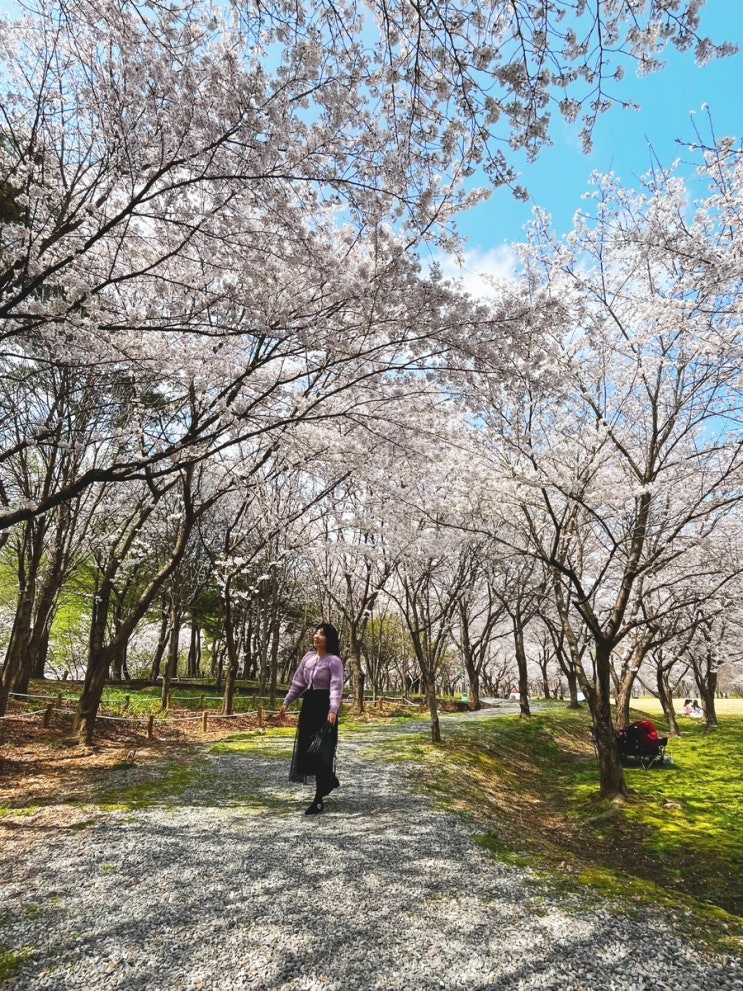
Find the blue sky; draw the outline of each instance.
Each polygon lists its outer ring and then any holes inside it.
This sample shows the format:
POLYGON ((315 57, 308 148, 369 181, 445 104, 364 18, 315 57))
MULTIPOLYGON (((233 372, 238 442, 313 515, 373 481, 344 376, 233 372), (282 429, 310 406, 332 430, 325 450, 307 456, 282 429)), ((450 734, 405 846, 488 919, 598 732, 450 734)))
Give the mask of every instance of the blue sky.
POLYGON ((666 51, 667 67, 649 76, 638 78, 629 70, 615 92, 642 105, 639 112, 616 107, 600 118, 594 133, 594 152, 583 155, 578 137, 579 126, 571 128, 556 119, 552 137, 555 145, 543 152, 536 164, 524 165, 521 181, 532 195, 529 203, 516 202, 508 189, 495 190, 489 201, 459 217, 458 227, 467 238, 468 255, 465 266, 465 275, 481 271, 505 272, 510 257, 509 244, 522 239, 522 229, 536 203, 549 211, 557 232, 567 233, 576 210, 587 205, 580 199, 588 189, 592 171, 614 171, 626 186, 637 186, 637 178, 651 166, 650 143, 662 165, 669 165, 679 157, 689 163, 688 172, 694 171, 688 145, 695 140, 689 113, 695 110, 699 124, 707 119, 701 105, 709 105, 717 135, 743 137, 743 0, 708 0, 701 12, 701 33, 716 42, 731 41, 742 47, 739 54, 698 67, 691 52, 666 51))
MULTIPOLYGON (((641 105, 640 112, 615 107, 599 118, 594 134, 594 150, 587 156, 581 152, 578 125, 571 127, 555 117, 552 135, 554 146, 545 150, 535 164, 524 163, 520 182, 530 190, 531 202, 516 201, 508 189, 496 189, 488 201, 458 217, 458 228, 467 240, 468 254, 463 274, 472 276, 478 271, 505 273, 511 268, 510 244, 523 238, 522 231, 535 204, 547 209, 559 234, 569 231, 574 213, 585 204, 581 197, 588 190, 591 172, 615 171, 627 187, 636 185, 638 178, 651 164, 650 143, 662 165, 669 165, 679 156, 689 162, 688 173, 694 171, 687 146, 694 138, 689 112, 695 111, 700 124, 705 115, 701 110, 703 103, 710 107, 717 135, 743 136, 743 0, 707 0, 701 11, 701 33, 718 42, 729 40, 742 47, 738 55, 713 61, 703 68, 695 65, 692 53, 680 53, 670 47, 665 54, 667 67, 649 76, 637 79, 628 65, 626 77, 616 88, 616 94, 641 105)), ((0 0, 0 10, 11 11, 16 7, 14 0, 0 0)), ((452 263, 444 263, 446 274, 456 274, 452 263)))

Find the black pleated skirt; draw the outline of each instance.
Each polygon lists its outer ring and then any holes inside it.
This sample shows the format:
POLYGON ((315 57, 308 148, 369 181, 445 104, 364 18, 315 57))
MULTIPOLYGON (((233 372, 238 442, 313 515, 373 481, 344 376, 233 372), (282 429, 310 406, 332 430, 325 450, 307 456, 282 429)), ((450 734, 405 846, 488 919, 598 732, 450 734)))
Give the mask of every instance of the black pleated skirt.
POLYGON ((335 755, 338 737, 338 720, 331 728, 331 739, 333 744, 332 757, 324 760, 311 756, 307 752, 311 739, 327 720, 330 706, 330 695, 329 690, 308 689, 303 695, 295 739, 289 780, 300 783, 308 783, 309 779, 319 775, 323 778, 333 777, 335 768, 335 755))

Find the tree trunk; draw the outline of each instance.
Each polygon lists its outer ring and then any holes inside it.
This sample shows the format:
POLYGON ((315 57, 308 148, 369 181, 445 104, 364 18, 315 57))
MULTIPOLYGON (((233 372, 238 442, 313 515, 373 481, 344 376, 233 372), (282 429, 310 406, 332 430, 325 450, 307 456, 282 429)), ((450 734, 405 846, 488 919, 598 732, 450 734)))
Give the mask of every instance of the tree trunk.
POLYGON ((19 583, 20 591, 0 682, 0 716, 5 715, 11 692, 24 693, 19 684, 23 670, 24 662, 31 633, 34 600, 36 592, 35 571, 33 556, 27 554, 28 542, 24 536, 24 547, 21 552, 22 557, 19 561, 19 583))
POLYGON ((228 659, 222 710, 222 715, 231 715, 233 711, 235 687, 239 666, 239 654, 235 636, 232 613, 232 604, 229 583, 225 588, 223 601, 225 626, 225 639, 228 659))
POLYGON ((268 646, 265 636, 261 637, 261 630, 265 625, 265 620, 257 624, 257 631, 252 617, 249 613, 245 637, 245 646, 241 676, 244 681, 251 680, 256 672, 258 682, 262 680, 261 672, 265 670, 268 646), (261 646, 260 640, 264 640, 261 646))
POLYGON ((211 671, 212 676, 216 681, 216 690, 221 691, 224 674, 225 641, 222 638, 214 643, 213 649, 211 671))
POLYGON ((630 724, 630 713, 632 694, 632 690, 636 679, 637 671, 628 669, 625 673, 618 685, 616 695, 616 702, 615 725, 618 730, 630 724))
POLYGON ((17 681, 17 691, 27 693, 28 685, 31 677, 45 679, 50 631, 62 583, 62 577, 57 569, 52 568, 45 574, 38 597, 33 623, 25 653, 26 657, 17 681))
POLYGON ((705 726, 707 730, 717 728, 719 724, 716 713, 715 700, 717 689, 718 677, 717 672, 709 665, 704 677, 697 678, 697 683, 700 695, 701 702, 705 715, 705 726))
POLYGON ((569 703, 568 707, 572 709, 577 709, 581 706, 578 699, 579 683, 578 678, 574 667, 564 671, 568 686, 569 699, 569 703))
POLYGON ((229 662, 227 666, 222 711, 222 715, 232 715, 233 713, 236 683, 239 666, 239 660, 236 654, 235 657, 229 657, 229 662))
POLYGON ((169 614, 170 637, 168 655, 163 682, 161 696, 161 706, 163 711, 167 708, 170 691, 171 681, 178 674, 179 646, 181 617, 175 588, 171 592, 170 616, 169 614))
MULTIPOLYGON (((273 707, 275 700, 276 673, 278 666, 278 658, 280 643, 280 621, 278 615, 275 615, 272 621, 271 628, 271 639, 270 650, 268 658, 268 671, 265 673, 271 678, 271 695, 270 702, 273 707)), ((265 676, 262 685, 261 694, 265 694, 266 689, 265 676)))
POLYGON ((360 716, 364 711, 364 677, 361 660, 361 645, 352 628, 350 638, 350 648, 348 657, 353 686, 353 715, 360 716))
POLYGON ((36 638, 32 638, 31 646, 33 669, 31 676, 38 680, 42 680, 46 678, 46 667, 48 659, 51 622, 51 616, 48 622, 36 638))
POLYGON ((548 668, 549 660, 545 658, 540 664, 540 669, 542 680, 542 690, 544 699, 548 701, 552 698, 552 694, 549 679, 549 673, 548 668))
POLYGON ((666 720, 668 724, 669 735, 679 738, 681 734, 679 729, 673 704, 673 698, 668 683, 668 675, 661 664, 658 664, 656 668, 656 682, 658 697, 666 720))
MULTIPOLYGON (((110 666, 110 676, 113 681, 120 682, 123 680, 123 672, 125 657, 125 649, 123 644, 120 649, 116 650, 113 655, 110 666)), ((120 636, 123 618, 123 597, 118 597, 114 609, 114 639, 118 641, 120 636)))
POLYGON ((271 655, 270 664, 270 705, 273 710, 276 704, 277 688, 279 661, 279 637, 277 628, 277 634, 271 655))
POLYGON ((34 626, 34 613, 38 592, 42 558, 48 531, 47 521, 42 520, 31 520, 23 526, 21 543, 17 553, 18 598, 13 625, 0 684, 0 716, 6 714, 9 697, 12 692, 26 695, 32 667, 29 648, 34 626))
POLYGON ((94 732, 96 720, 109 672, 112 656, 111 648, 102 646, 90 653, 86 674, 83 692, 79 701, 74 719, 73 730, 83 744, 91 747, 94 742, 94 732))
POLYGON ((92 614, 88 661, 83 689, 76 711, 73 724, 73 731, 84 745, 92 746, 96 719, 109 671, 112 655, 112 651, 104 646, 112 588, 112 582, 105 578, 100 588, 95 594, 92 614))
POLYGON ((167 596, 163 596, 161 610, 161 619, 159 637, 153 661, 150 677, 150 681, 155 684, 160 676, 161 663, 168 643, 169 635, 169 606, 167 596))
POLYGON ((520 713, 522 717, 529 718, 531 715, 529 703, 527 659, 524 642, 524 632, 520 622, 520 617, 518 612, 512 616, 516 659, 519 678, 519 691, 520 713))
POLYGON ((19 602, 13 626, 0 681, 0 716, 6 715, 10 694, 14 690, 17 677, 20 672, 22 664, 22 646, 24 638, 22 632, 23 617, 21 613, 19 602))
POLYGON ((110 669, 111 680, 120 683, 128 679, 127 654, 128 645, 120 642, 118 647, 115 651, 112 658, 110 669))
POLYGON ((425 689, 427 702, 431 721, 431 734, 432 742, 436 744, 441 742, 441 736, 435 686, 435 679, 426 677, 425 681, 426 685, 425 689))
POLYGON ((462 600, 459 600, 459 608, 462 657, 468 680, 468 689, 469 709, 476 710, 481 709, 480 692, 480 673, 475 659, 473 647, 471 641, 467 611, 462 600))
POLYGON ((598 759, 600 779, 600 796, 605 799, 627 798, 628 790, 616 746, 616 738, 611 709, 611 644, 604 640, 596 640, 596 673, 595 688, 585 684, 584 691, 587 696, 593 719, 593 727, 598 759))
POLYGON ((187 668, 189 676, 194 677, 198 677, 201 669, 201 630, 192 618, 191 621, 191 633, 187 668))
POLYGON ((474 662, 465 656, 464 660, 468 678, 468 691, 469 707, 472 711, 481 709, 480 676, 477 666, 474 662))

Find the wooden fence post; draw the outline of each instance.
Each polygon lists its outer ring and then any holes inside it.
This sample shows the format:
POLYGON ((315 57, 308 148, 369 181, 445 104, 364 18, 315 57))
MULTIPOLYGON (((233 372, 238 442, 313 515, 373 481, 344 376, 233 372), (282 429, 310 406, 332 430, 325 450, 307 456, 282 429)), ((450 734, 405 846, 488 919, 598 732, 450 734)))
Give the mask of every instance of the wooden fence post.
POLYGON ((202 731, 206 733, 207 727, 208 713, 206 709, 202 713, 202 731))
POLYGON ((48 728, 54 707, 54 703, 50 703, 46 708, 42 718, 42 726, 45 728, 48 728))
POLYGON ((152 740, 154 731, 154 715, 150 715, 148 719, 147 730, 147 738, 152 740))
POLYGON ((263 729, 264 723, 264 714, 263 709, 261 705, 259 705, 257 710, 258 718, 258 727, 263 729))

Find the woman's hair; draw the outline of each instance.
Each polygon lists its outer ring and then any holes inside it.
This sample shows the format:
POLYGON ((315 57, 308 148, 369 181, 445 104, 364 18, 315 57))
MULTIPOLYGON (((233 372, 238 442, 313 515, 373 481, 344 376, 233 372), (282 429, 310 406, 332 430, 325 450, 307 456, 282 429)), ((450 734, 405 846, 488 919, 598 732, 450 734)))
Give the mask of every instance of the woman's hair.
POLYGON ((340 654, 339 635, 337 630, 331 623, 321 623, 316 626, 314 632, 322 632, 326 639, 327 653, 339 656, 340 654))

